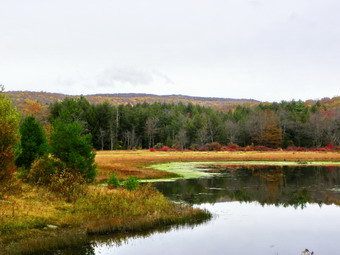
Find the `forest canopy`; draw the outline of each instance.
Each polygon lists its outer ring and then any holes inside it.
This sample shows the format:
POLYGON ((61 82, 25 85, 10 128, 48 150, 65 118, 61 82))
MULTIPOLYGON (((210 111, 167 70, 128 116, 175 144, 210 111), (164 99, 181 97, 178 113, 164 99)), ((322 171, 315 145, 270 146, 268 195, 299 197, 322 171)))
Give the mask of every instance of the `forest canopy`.
POLYGON ((240 105, 233 109, 226 112, 190 103, 183 103, 173 104, 156 102, 151 104, 145 103, 138 104, 112 105, 108 102, 97 104, 92 104, 84 97, 68 98, 50 105, 50 121, 61 120, 66 123, 78 122, 82 124, 86 133, 91 134, 94 147, 99 150, 142 148, 150 148, 161 145, 179 149, 187 148, 194 149, 216 142, 223 145, 234 144, 242 146, 254 145, 275 148, 285 148, 289 146, 306 147, 320 147, 329 144, 340 145, 340 107, 328 108, 318 101, 312 104, 307 102, 297 101, 274 103, 262 103, 252 107, 240 105))

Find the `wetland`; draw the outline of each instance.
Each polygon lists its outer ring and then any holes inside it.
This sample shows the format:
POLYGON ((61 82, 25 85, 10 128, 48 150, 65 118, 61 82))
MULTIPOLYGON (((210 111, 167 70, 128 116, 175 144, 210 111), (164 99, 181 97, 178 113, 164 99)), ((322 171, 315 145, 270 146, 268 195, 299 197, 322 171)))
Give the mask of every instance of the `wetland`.
MULTIPOLYGON (((340 234, 340 223, 337 218, 340 213, 340 167, 332 165, 326 166, 310 166, 288 165, 284 166, 250 165, 241 166, 222 163, 215 164, 211 162, 193 164, 196 169, 210 174, 199 178, 181 179, 170 182, 158 182, 152 183, 156 188, 172 201, 188 203, 198 208, 209 210, 213 215, 212 219, 197 225, 191 225, 163 228, 152 231, 129 235, 114 235, 102 237, 93 237, 85 252, 77 254, 169 254, 194 252, 198 254, 299 254, 306 248, 313 251, 317 254, 334 254, 338 251, 337 238, 340 234)), ((189 163, 182 163, 185 167, 189 163)))

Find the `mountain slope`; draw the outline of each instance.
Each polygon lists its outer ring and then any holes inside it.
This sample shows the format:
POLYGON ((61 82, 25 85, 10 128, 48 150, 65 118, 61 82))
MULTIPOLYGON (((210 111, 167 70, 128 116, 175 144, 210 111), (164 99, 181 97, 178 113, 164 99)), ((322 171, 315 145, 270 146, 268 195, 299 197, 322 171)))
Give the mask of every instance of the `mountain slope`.
MULTIPOLYGON (((208 107, 212 107, 221 110, 229 110, 240 104, 252 105, 260 103, 259 101, 252 99, 242 99, 220 98, 200 97, 196 97, 181 95, 157 95, 149 94, 130 93, 126 94, 103 94, 85 95, 84 97, 88 99, 92 103, 96 104, 105 102, 106 101, 113 105, 126 104, 134 105, 140 103, 152 103, 156 102, 167 103, 183 103, 185 104, 190 103, 197 104, 208 107)), ((43 106, 62 100, 67 97, 76 98, 80 96, 69 96, 64 94, 44 92, 18 91, 10 91, 6 93, 13 101, 17 107, 22 108, 26 104, 38 103, 43 106)))

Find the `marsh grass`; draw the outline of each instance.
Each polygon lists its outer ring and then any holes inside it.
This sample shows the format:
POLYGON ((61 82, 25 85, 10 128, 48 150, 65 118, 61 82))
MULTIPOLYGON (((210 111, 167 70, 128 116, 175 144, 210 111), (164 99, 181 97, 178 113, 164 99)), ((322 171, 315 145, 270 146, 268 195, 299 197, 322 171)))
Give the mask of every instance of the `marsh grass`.
POLYGON ((3 253, 2 254, 0 250, 0 254, 14 255, 21 254, 30 254, 34 255, 39 254, 52 254, 58 249, 62 250, 71 247, 76 247, 82 245, 88 244, 89 241, 87 236, 81 232, 77 232, 71 231, 69 232, 59 232, 52 235, 46 236, 39 236, 39 238, 30 238, 23 240, 19 242, 14 242, 6 246, 0 247, 3 253))
POLYGON ((97 182, 103 182, 108 180, 113 172, 120 180, 124 180, 130 176, 135 176, 139 179, 153 179, 179 177, 178 175, 164 171, 156 170, 149 166, 153 164, 172 162, 184 162, 239 161, 291 161, 295 162, 324 161, 332 162, 333 161, 340 162, 340 152, 301 152, 279 151, 268 151, 261 152, 257 151, 241 152, 235 152, 221 151, 217 152, 213 151, 207 151, 203 152, 195 151, 157 152, 159 151, 152 152, 145 150, 141 150, 137 151, 98 151, 96 157, 96 162, 98 166, 98 173, 96 179, 97 182))
POLYGON ((164 215, 160 214, 152 215, 148 215, 144 217, 136 216, 127 218, 120 218, 120 217, 103 220, 89 224, 87 228, 87 233, 90 235, 98 235, 118 233, 130 233, 143 232, 156 229, 160 229, 164 227, 170 226, 185 225, 196 225, 206 221, 210 219, 211 215, 208 211, 204 211, 196 209, 188 209, 182 212, 178 211, 172 215, 164 215))
POLYGON ((0 203, 0 247, 4 250, 12 250, 19 254, 28 254, 40 251, 47 251, 61 247, 75 245, 78 241, 67 237, 68 231, 77 231, 82 239, 78 242, 83 242, 88 234, 96 234, 124 232, 138 232, 169 224, 194 223, 210 217, 210 213, 186 206, 180 206, 169 201, 151 185, 142 185, 135 190, 117 189, 110 190, 103 187, 89 186, 87 194, 70 203, 67 199, 61 200, 60 196, 43 187, 37 187, 22 183, 20 192, 8 193, 8 199, 0 203), (58 226, 57 230, 49 229, 48 225, 58 226), (28 245, 31 249, 27 250, 28 245))

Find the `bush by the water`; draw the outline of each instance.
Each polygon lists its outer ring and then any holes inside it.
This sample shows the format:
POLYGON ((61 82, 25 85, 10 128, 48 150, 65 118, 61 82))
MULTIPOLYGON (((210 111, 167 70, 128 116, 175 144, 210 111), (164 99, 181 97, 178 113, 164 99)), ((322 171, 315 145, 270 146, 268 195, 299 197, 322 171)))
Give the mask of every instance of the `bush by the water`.
POLYGON ((131 176, 127 178, 124 183, 124 188, 128 189, 129 190, 133 190, 138 188, 139 186, 139 182, 137 178, 133 176, 131 176))
POLYGON ((119 188, 120 186, 120 182, 118 178, 113 174, 114 175, 111 175, 107 182, 109 188, 119 188))

